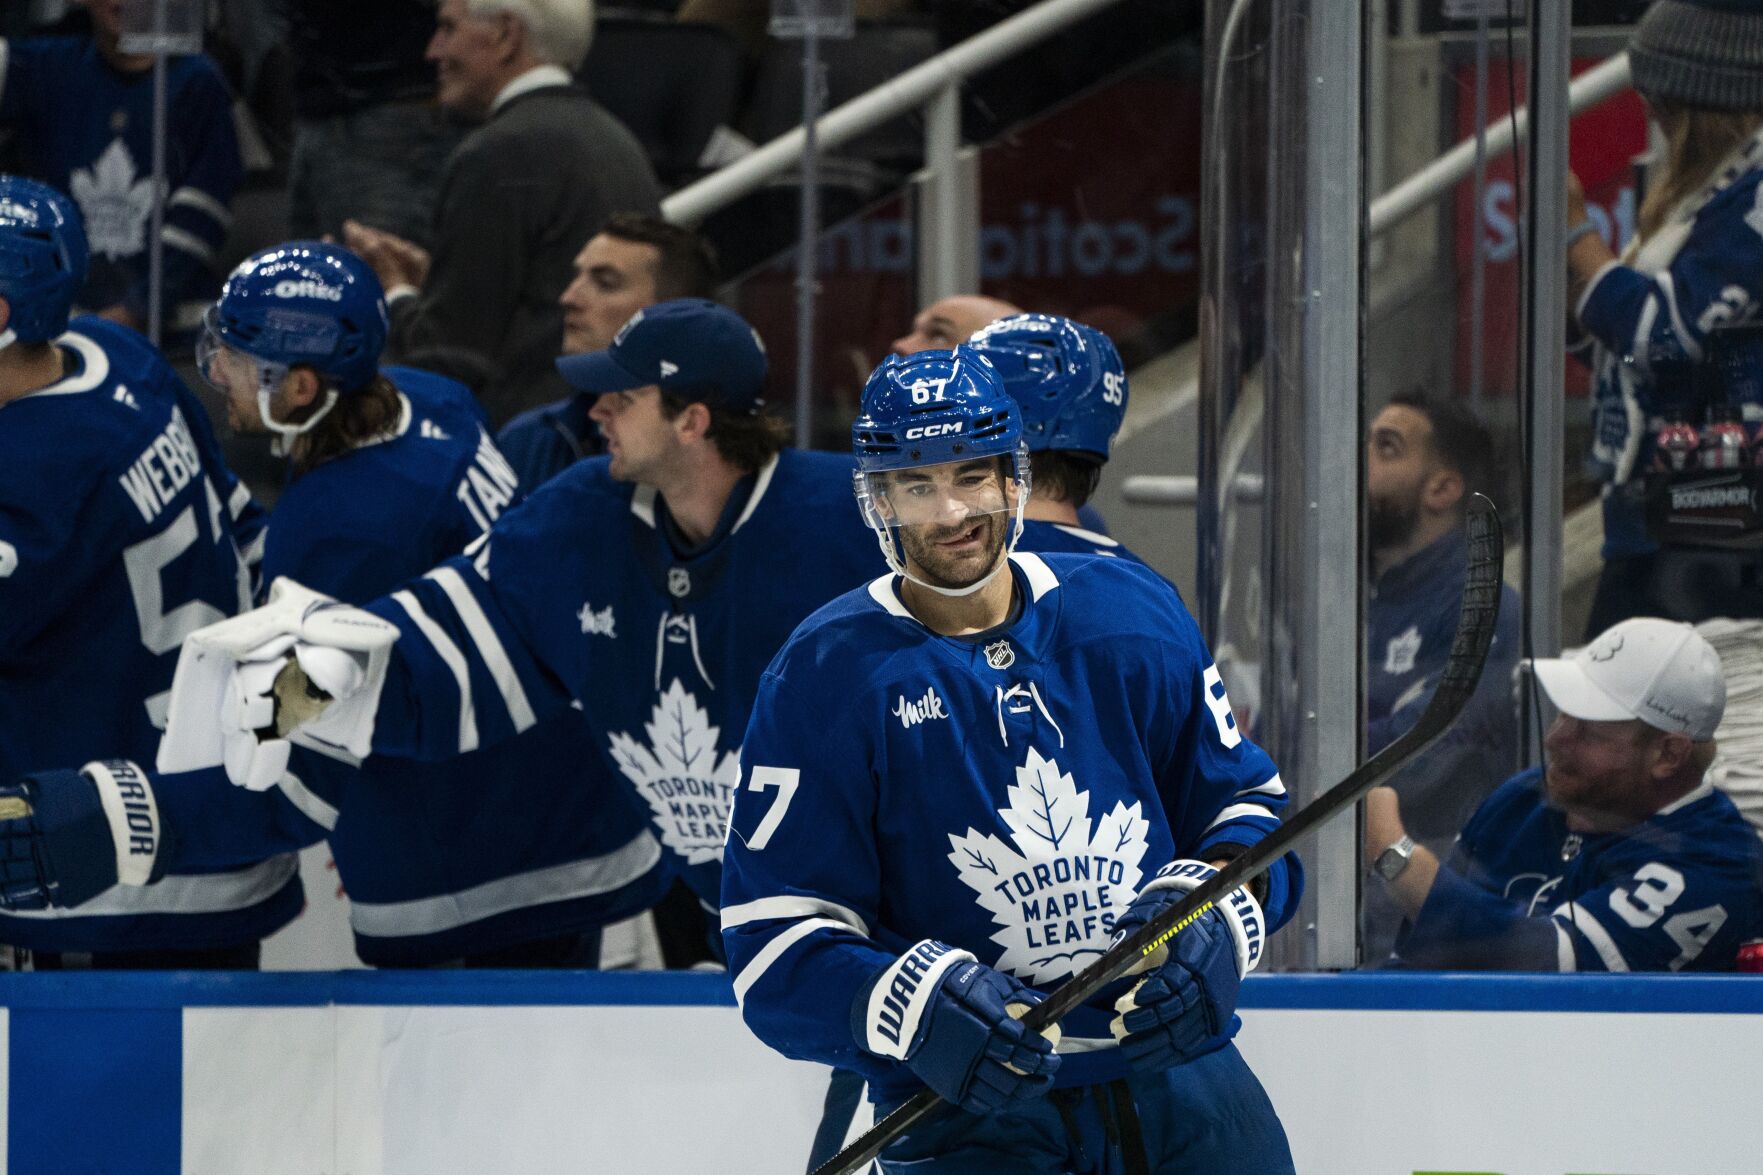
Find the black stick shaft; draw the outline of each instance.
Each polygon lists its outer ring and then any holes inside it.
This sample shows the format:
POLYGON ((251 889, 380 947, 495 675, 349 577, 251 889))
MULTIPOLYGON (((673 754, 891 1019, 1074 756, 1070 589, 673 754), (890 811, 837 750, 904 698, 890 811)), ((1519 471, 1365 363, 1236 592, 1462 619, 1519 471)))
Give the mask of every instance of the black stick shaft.
MULTIPOLYGON (((1496 627, 1503 575, 1503 536, 1497 513, 1488 497, 1474 493, 1466 510, 1465 525, 1469 541, 1468 569, 1451 654, 1428 706, 1410 729, 1176 903, 1110 949, 1024 1014, 1022 1024, 1037 1031, 1061 1019, 1159 948, 1221 896, 1257 877, 1285 854, 1302 837, 1351 806, 1441 736, 1457 718, 1476 689, 1496 627)), ((889 1144, 944 1103, 936 1092, 926 1087, 811 1174, 848 1175, 874 1161, 889 1144)))

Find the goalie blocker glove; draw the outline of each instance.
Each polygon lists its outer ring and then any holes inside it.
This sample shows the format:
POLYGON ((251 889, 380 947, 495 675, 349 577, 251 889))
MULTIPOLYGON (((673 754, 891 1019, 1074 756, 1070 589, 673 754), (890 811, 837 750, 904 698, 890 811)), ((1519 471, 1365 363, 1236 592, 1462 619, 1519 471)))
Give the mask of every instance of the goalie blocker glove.
POLYGON ((148 776, 136 764, 122 759, 89 763, 79 771, 61 770, 40 772, 0 786, 0 908, 9 910, 75 906, 117 885, 145 886, 161 877, 165 831, 148 776))
POLYGON ((1014 1017, 1045 998, 1013 977, 977 962, 972 954, 926 938, 908 950, 859 990, 852 1006, 853 1034, 861 1047, 872 1054, 898 1060, 946 1100, 971 1113, 987 1113, 1045 1093, 1061 1060, 1053 1051, 1058 1036, 1056 1025, 1050 1038, 1026 1028, 1014 1017))
MULTIPOLYGON (((1116 1002, 1117 1015, 1109 1025, 1123 1052, 1140 1071, 1159 1071, 1188 1061, 1208 1051, 1229 1030, 1242 978, 1257 965, 1263 950, 1266 922, 1258 902, 1246 888, 1237 888, 1206 909, 1147 958, 1144 969, 1151 972, 1116 1002)), ((1116 922, 1116 939, 1127 937, 1215 874, 1218 869, 1197 860, 1178 860, 1165 867, 1142 890, 1125 915, 1116 922)))

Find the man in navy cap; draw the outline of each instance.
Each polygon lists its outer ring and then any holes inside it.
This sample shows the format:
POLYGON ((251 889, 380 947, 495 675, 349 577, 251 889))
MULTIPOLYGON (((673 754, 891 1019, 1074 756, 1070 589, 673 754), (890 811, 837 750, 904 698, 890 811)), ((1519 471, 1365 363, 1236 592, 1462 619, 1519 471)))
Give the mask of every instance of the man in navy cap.
POLYGON ((356 754, 437 760, 496 744, 578 703, 603 755, 581 769, 608 771, 633 788, 673 864, 711 916, 717 915, 723 844, 748 717, 762 672, 797 624, 826 602, 886 570, 853 498, 850 457, 784 448, 782 426, 763 413, 766 367, 763 346, 749 325, 733 312, 707 300, 678 298, 633 315, 606 350, 559 360, 564 379, 597 399, 592 416, 607 436, 609 454, 574 463, 510 510, 467 552, 362 609, 273 603, 193 636, 180 669, 167 743, 184 761, 211 756, 230 737, 225 763, 236 783, 260 774, 259 758, 284 755, 293 729, 356 754), (339 650, 356 655, 361 673, 327 677, 327 693, 312 694, 307 671, 339 650), (233 666, 279 660, 271 692, 233 666), (217 727, 204 697, 224 698, 217 727), (206 694, 202 674, 228 679, 206 694))

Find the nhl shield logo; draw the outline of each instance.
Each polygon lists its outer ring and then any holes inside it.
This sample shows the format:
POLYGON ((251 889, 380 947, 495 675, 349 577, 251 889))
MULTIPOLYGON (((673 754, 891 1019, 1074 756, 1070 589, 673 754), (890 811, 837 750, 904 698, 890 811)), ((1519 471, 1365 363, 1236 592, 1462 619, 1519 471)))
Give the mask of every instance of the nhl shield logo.
POLYGON ((683 567, 673 567, 668 571, 667 586, 670 594, 677 598, 683 598, 691 592, 691 582, 689 572, 683 567))
POLYGON ((1014 664, 1015 656, 1013 649, 1007 640, 1001 639, 991 644, 986 646, 984 652, 988 666, 997 670, 1007 669, 1014 664))

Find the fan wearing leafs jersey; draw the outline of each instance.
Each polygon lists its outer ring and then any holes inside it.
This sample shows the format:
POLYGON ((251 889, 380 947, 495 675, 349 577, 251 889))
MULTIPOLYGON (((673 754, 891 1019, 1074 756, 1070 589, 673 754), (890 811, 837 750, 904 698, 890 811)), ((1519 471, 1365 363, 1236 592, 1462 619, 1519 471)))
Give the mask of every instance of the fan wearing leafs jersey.
MULTIPOLYGON (((251 777, 265 807, 258 821, 218 821, 209 810, 247 795, 202 760, 165 764, 209 769, 145 777, 134 764, 89 766, 83 776, 100 787, 117 778, 156 804, 166 830, 167 856, 185 860, 244 852, 262 843, 300 846, 326 837, 345 888, 358 956, 374 966, 593 966, 602 924, 645 909, 671 878, 642 813, 607 772, 593 773, 594 741, 581 715, 566 709, 504 744, 427 765, 392 758, 332 756, 320 745, 293 746, 278 770, 251 777)), ((478 539, 521 490, 485 431, 482 413, 464 386, 424 371, 378 367, 387 321, 378 280, 353 253, 319 242, 292 242, 249 257, 231 276, 209 319, 199 354, 204 375, 222 396, 235 430, 273 433, 294 474, 269 526, 263 567, 281 606, 364 600, 395 587, 478 539)), ((77 896, 78 830, 48 813, 39 822, 42 852, 58 866, 49 898, 64 903, 77 896)), ((67 772, 26 782, 38 792, 78 793, 82 777, 67 772)), ((277 671, 265 660, 244 667, 245 676, 277 671)), ((443 571, 436 576, 443 593, 455 586, 443 571)))
MULTIPOLYGON (((192 630, 232 614, 251 600, 248 558, 261 532, 261 513, 223 463, 203 408, 161 357, 137 333, 95 317, 68 318, 86 271, 87 241, 74 203, 45 184, 0 176, 0 781, 110 753, 148 759, 158 741, 180 642, 192 630)), ((255 967, 260 939, 296 917, 303 899, 293 857, 260 855, 224 868, 179 873, 154 886, 110 887, 82 910, 0 916, 0 941, 28 951, 35 967, 255 967)), ((164 867, 150 864, 128 875, 143 883, 164 867)), ((222 807, 255 808, 240 796, 222 798, 222 807)))
POLYGON ((1143 566, 1117 558, 1014 552, 1030 485, 1020 412, 986 358, 967 346, 887 361, 869 380, 853 431, 859 502, 894 572, 823 607, 800 628, 765 671, 747 735, 724 865, 723 934, 746 1023, 779 1052, 862 1073, 880 1116, 926 1085, 961 1108, 909 1133, 881 1154, 884 1172, 1293 1170, 1279 1118, 1231 1042, 1238 983, 1297 904, 1302 870, 1290 855, 1182 931, 1143 974, 1109 987, 1047 1035, 1025 1029, 1010 1011, 1056 986, 1274 828, 1287 798, 1272 762, 1237 730, 1210 654, 1175 590, 1143 566))
POLYGON ((728 811, 752 697, 763 668, 797 624, 818 606, 874 575, 877 555, 850 497, 849 458, 783 448, 783 427, 762 413, 766 362, 757 335, 737 314, 704 299, 675 299, 648 307, 625 324, 608 350, 561 359, 559 369, 577 389, 598 395, 593 416, 607 438, 608 455, 575 463, 500 515, 481 544, 357 609, 286 598, 192 637, 184 652, 165 748, 182 761, 220 759, 228 742, 234 780, 274 778, 290 744, 268 729, 267 713, 308 742, 352 754, 435 761, 498 745, 577 705, 598 751, 582 768, 607 772, 631 790, 671 863, 714 913, 728 811), (309 677, 331 696, 301 714, 271 687, 283 669, 309 677), (328 672, 326 659, 337 652, 357 656, 357 671, 328 672))

